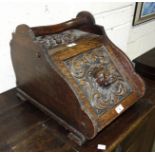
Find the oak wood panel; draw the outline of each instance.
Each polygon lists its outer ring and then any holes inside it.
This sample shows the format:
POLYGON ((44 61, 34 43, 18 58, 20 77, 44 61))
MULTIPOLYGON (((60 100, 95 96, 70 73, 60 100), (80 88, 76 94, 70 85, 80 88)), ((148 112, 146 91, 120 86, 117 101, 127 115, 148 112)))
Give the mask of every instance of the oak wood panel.
POLYGON ((8 110, 13 108, 21 104, 21 102, 15 95, 16 92, 15 89, 10 90, 12 91, 8 91, 1 94, 2 97, 0 97, 0 104, 1 102, 0 107, 0 115, 8 111, 8 110), (10 102, 10 98, 7 96, 12 96, 12 102, 10 102))

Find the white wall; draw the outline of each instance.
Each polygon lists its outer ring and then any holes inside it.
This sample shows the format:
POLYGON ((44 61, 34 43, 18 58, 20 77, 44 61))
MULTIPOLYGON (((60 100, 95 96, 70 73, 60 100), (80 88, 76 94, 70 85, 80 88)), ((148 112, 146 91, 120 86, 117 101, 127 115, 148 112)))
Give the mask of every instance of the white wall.
POLYGON ((15 29, 16 26, 20 24, 26 24, 30 26, 46 25, 54 24, 65 21, 72 18, 76 16, 79 11, 87 10, 94 14, 96 19, 97 24, 103 25, 108 35, 115 44, 119 47, 132 59, 136 57, 146 51, 152 48, 155 44, 155 21, 149 22, 133 28, 132 26, 132 22, 135 4, 136 3, 116 3, 94 2, 85 2, 81 0, 77 2, 69 1, 58 2, 58 1, 53 2, 45 0, 43 1, 39 0, 36 2, 16 2, 15 0, 12 2, 0 2, 0 17, 1 21, 0 32, 0 92, 5 91, 15 86, 15 78, 12 66, 10 57, 10 53, 9 42, 11 38, 11 34, 15 29))
POLYGON ((153 20, 148 22, 147 22, 139 25, 135 27, 131 27, 129 33, 130 34, 128 39, 127 46, 128 44, 127 49, 127 53, 131 59, 133 59, 138 56, 155 47, 155 20, 153 20))

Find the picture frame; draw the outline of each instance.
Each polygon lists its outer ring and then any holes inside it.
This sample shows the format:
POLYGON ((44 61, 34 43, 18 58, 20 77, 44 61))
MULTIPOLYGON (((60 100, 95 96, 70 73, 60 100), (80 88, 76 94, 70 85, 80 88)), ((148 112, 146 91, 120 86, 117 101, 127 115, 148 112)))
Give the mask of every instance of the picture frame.
POLYGON ((137 2, 136 4, 134 16, 133 22, 133 26, 138 25, 145 22, 150 20, 155 19, 155 2, 137 2))

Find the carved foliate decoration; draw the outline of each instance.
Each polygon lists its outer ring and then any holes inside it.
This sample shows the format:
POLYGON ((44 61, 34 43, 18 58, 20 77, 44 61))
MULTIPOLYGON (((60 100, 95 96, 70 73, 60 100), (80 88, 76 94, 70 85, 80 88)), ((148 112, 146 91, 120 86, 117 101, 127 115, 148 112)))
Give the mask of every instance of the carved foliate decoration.
POLYGON ((102 46, 102 47, 94 49, 65 60, 65 64, 70 71, 73 77, 78 84, 82 90, 84 94, 96 113, 99 115, 102 114, 108 110, 108 109, 113 107, 124 99, 131 93, 132 89, 131 87, 125 78, 121 75, 119 71, 115 66, 108 53, 108 52, 104 46, 102 46))
POLYGON ((44 47, 49 48, 53 48, 59 45, 71 43, 84 36, 88 35, 88 33, 82 31, 76 30, 72 29, 74 30, 68 30, 63 32, 50 35, 39 36, 34 39, 36 39, 35 41, 40 43, 44 45, 44 47))

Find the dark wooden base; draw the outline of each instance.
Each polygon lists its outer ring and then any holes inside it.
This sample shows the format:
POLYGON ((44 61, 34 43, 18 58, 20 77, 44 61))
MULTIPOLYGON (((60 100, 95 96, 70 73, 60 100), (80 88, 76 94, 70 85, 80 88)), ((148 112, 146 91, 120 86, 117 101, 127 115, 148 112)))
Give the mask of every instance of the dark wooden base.
POLYGON ((46 115, 28 101, 26 100, 20 101, 16 96, 17 90, 13 89, 4 93, 0 95, 0 151, 103 151, 97 149, 97 144, 102 144, 106 145, 106 151, 151 151, 155 135, 155 98, 154 94, 155 88, 155 81, 145 78, 146 86, 146 93, 144 97, 138 102, 130 108, 108 126, 104 130, 98 134, 96 138, 92 140, 87 142, 83 145, 79 146, 69 139, 67 135, 70 133, 66 130, 54 120, 50 117, 46 115))
POLYGON ((154 48, 149 51, 138 57, 133 61, 135 64, 135 70, 140 74, 151 79, 155 80, 155 48, 154 48))
POLYGON ((68 135, 69 138, 74 141, 79 145, 81 146, 85 141, 85 139, 84 135, 71 126, 66 122, 56 115, 54 114, 56 113, 54 113, 43 105, 39 103, 35 100, 32 98, 27 94, 20 89, 18 88, 16 88, 17 91, 16 96, 22 101, 26 101, 27 99, 27 102, 31 102, 30 103, 35 105, 37 107, 42 111, 49 115, 52 118, 65 128, 65 129, 70 131, 68 135))

